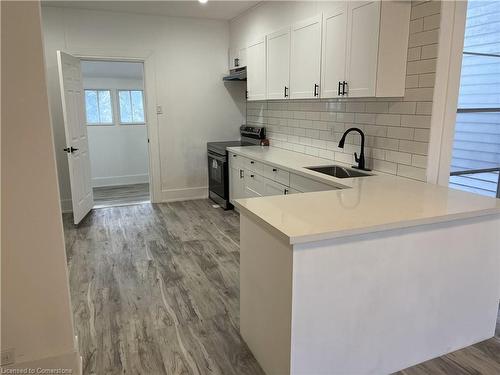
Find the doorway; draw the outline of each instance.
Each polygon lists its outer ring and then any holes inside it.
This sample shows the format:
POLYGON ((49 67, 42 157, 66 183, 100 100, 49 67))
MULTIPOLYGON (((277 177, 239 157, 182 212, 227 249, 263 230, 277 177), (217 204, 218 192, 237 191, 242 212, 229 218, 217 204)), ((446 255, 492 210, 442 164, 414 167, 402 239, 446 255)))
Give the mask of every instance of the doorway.
MULTIPOLYGON (((145 89, 144 66, 148 60, 116 60, 109 58, 91 58, 79 57, 57 50, 57 59, 66 143, 64 150, 67 154, 71 189, 73 218, 74 224, 78 224, 92 209, 120 205, 127 205, 148 202, 152 200, 154 189, 150 189, 150 181, 155 181, 155 188, 158 182, 151 173, 149 151, 149 130, 146 107, 151 111, 145 97, 145 89), (94 207, 94 188, 98 199, 97 207, 94 207)), ((158 167, 154 164, 153 171, 158 174, 158 167)), ((152 77, 150 68, 148 75, 149 83, 152 77)), ((157 155, 158 149, 152 150, 157 155)), ((152 133, 155 139, 157 132, 152 133)))
POLYGON ((150 202, 148 139, 145 106, 144 83, 144 70, 142 62, 107 61, 81 60, 82 83, 84 91, 85 119, 88 137, 92 189, 94 198, 94 208, 100 208, 150 202))

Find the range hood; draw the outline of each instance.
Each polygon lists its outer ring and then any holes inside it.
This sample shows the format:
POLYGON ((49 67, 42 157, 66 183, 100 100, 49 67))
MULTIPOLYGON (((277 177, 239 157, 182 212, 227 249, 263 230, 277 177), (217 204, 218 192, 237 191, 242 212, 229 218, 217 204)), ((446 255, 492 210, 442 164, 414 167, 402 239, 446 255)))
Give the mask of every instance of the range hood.
POLYGON ((239 67, 232 69, 229 71, 229 75, 223 77, 223 81, 246 81, 247 79, 246 71, 246 67, 239 67))

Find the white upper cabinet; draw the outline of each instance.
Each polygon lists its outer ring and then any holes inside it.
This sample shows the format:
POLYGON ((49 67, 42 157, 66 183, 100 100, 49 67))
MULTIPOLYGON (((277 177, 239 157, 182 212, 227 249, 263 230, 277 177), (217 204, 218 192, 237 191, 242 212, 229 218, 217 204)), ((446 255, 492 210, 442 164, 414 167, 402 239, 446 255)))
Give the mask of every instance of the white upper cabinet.
POLYGON ((411 6, 410 2, 404 1, 365 1, 361 2, 348 2, 346 69, 346 97, 389 97, 404 96, 409 29, 410 10, 411 6))
POLYGON ((290 27, 287 28, 274 33, 267 36, 267 99, 285 99, 289 97, 290 65, 290 27))
POLYGON ((231 69, 235 68, 235 60, 237 57, 237 50, 234 48, 229 48, 228 55, 228 65, 229 69, 231 69))
POLYGON ((321 59, 321 42, 322 14, 298 23, 292 26, 291 33, 291 38, 290 79, 290 99, 319 98, 321 59))
POLYGON ((250 44, 246 47, 247 85, 247 100, 262 100, 266 99, 266 38, 262 38, 250 44))
POLYGON ((343 2, 339 2, 337 7, 331 12, 323 16, 323 25, 321 79, 321 98, 334 98, 342 96, 343 83, 346 79, 346 74, 345 70, 346 62, 347 20, 347 3, 343 2))
POLYGON ((229 69, 232 69, 246 66, 246 47, 242 48, 234 47, 229 49, 229 69))
MULTIPOLYGON (((294 24, 248 45, 246 51, 235 49, 231 56, 239 57, 240 66, 247 66, 248 100, 281 99, 296 99, 354 97, 404 97, 405 87, 411 1, 354 0, 350 1, 329 2, 321 8, 326 12, 294 24)), ((276 20, 276 30, 284 24, 276 20)))
POLYGON ((372 1, 368 2, 349 2, 348 7, 348 20, 346 66, 347 93, 349 97, 366 97, 375 96, 376 82, 380 19, 380 1, 372 1))
POLYGON ((246 47, 242 47, 244 48, 240 48, 238 52, 238 67, 245 67, 246 65, 246 47))

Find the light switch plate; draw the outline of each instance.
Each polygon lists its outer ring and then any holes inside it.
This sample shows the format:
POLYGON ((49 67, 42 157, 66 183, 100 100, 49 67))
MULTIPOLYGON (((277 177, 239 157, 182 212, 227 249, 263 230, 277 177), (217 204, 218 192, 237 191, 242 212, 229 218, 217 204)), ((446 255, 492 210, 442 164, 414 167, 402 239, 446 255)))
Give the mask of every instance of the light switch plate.
POLYGON ((157 105, 156 108, 156 113, 159 114, 163 114, 162 106, 161 105, 157 105))
POLYGON ((9 349, 8 349, 1 351, 1 358, 0 365, 2 366, 14 364, 15 360, 15 349, 13 348, 9 349))

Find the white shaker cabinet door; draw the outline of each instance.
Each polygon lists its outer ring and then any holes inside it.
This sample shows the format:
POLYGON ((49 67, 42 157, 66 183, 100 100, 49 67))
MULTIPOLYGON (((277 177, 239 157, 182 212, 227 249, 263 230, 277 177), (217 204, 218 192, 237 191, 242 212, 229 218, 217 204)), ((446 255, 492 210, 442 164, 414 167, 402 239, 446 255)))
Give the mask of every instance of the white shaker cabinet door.
POLYGON ((291 35, 290 87, 290 99, 319 98, 321 62, 321 42, 322 14, 296 24, 292 26, 291 35))
POLYGON ((321 88, 321 98, 336 98, 342 96, 343 88, 343 83, 346 79, 345 69, 346 65, 346 51, 347 29, 347 2, 339 2, 337 7, 330 13, 323 16, 322 59, 321 88))
POLYGON ((290 59, 290 28, 287 28, 267 36, 267 99, 285 99, 289 97, 290 59))
POLYGON ((346 53, 347 63, 346 67, 347 85, 347 97, 375 97, 376 89, 379 38, 380 16, 380 1, 348 2, 347 55, 346 53))
POLYGON ((246 52, 246 47, 242 48, 241 47, 238 51, 238 59, 239 67, 245 67, 247 63, 246 52))
POLYGON ((266 41, 264 37, 248 45, 246 49, 247 82, 248 100, 262 100, 266 99, 266 41))
POLYGON ((237 167, 231 165, 229 169, 229 173, 230 201, 232 204, 235 199, 245 198, 245 187, 244 170, 237 167))

